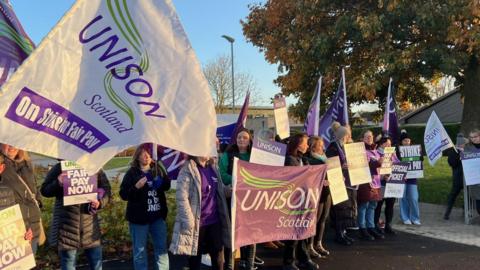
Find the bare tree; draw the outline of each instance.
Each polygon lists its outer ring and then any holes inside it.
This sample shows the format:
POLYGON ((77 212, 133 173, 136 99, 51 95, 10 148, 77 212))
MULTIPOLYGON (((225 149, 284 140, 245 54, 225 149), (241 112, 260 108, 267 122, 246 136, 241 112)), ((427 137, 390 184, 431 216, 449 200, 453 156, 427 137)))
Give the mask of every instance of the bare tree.
MULTIPOLYGON (((232 103, 231 66, 230 57, 223 55, 221 55, 204 65, 203 70, 205 76, 209 84, 212 96, 213 97, 217 113, 222 113, 227 112, 230 110, 232 103)), ((235 72, 234 76, 235 80, 235 102, 236 106, 242 106, 244 98, 247 92, 251 92, 250 104, 252 105, 260 103, 263 101, 258 89, 257 83, 251 74, 243 72, 235 72)))

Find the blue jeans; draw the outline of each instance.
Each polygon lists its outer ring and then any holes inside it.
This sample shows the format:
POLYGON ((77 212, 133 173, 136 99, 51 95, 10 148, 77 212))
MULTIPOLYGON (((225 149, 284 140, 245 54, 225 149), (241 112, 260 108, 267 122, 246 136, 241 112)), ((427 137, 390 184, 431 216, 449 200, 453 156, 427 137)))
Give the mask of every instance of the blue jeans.
POLYGON ((359 226, 361 229, 370 228, 375 228, 374 218, 375 210, 377 205, 377 201, 367 201, 369 202, 365 202, 358 205, 358 222, 359 226))
MULTIPOLYGON (((76 270, 76 263, 78 250, 60 250, 59 253, 61 265, 61 270, 76 270)), ((89 265, 91 270, 102 270, 102 247, 98 246, 90 249, 85 249, 84 252, 87 257, 89 265)))
POLYGON ((154 270, 169 270, 169 259, 167 249, 167 230, 165 221, 162 219, 158 219, 152 223, 144 225, 129 223, 129 228, 132 240, 133 248, 133 261, 135 270, 148 270, 148 261, 147 244, 148 234, 151 234, 154 251, 154 270))
POLYGON ((403 222, 409 221, 414 222, 420 222, 419 210, 419 206, 418 201, 419 197, 417 185, 411 184, 406 184, 406 185, 403 197, 400 201, 400 217, 403 222))

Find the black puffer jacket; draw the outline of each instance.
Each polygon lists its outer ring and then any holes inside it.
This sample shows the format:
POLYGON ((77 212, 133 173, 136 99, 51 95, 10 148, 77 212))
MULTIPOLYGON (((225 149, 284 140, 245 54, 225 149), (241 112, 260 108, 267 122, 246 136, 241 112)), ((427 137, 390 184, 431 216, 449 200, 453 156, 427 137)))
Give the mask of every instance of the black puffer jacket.
MULTIPOLYGON (((146 175, 137 167, 131 167, 126 173, 121 184, 120 191, 120 195, 123 200, 127 201, 126 218, 129 222, 136 224, 149 224, 161 218, 165 220, 168 212, 165 191, 170 190, 170 180, 163 165, 159 165, 156 170, 150 170, 151 175, 155 178, 157 172, 162 179, 162 183, 158 188, 150 187, 146 184, 138 190, 135 185, 138 181, 146 175), (158 199, 158 203, 154 202, 158 199)), ((151 168, 155 165, 152 163, 151 168)))
POLYGON ((36 199, 40 205, 41 204, 39 200, 40 196, 33 173, 33 168, 30 162, 25 161, 17 162, 5 157, 5 164, 7 168, 11 169, 12 176, 8 178, 11 180, 11 185, 16 194, 16 198, 17 202, 20 206, 26 227, 32 229, 34 239, 38 239, 40 232, 40 226, 41 212, 35 201, 36 199), (33 199, 25 186, 22 182, 21 182, 20 177, 22 178, 34 196, 33 199))
MULTIPOLYGON (((52 222, 49 234, 49 242, 51 246, 58 246, 58 250, 70 250, 84 248, 84 249, 99 246, 101 235, 100 226, 97 214, 90 214, 88 210, 89 204, 72 205, 68 206, 63 206, 63 188, 58 182, 58 176, 62 173, 60 162, 49 171, 41 188, 41 192, 44 197, 56 197, 53 214, 52 222)), ((105 195, 99 199, 100 203, 100 208, 104 208, 109 202, 111 195, 111 187, 105 174, 101 170, 97 175, 98 182, 97 186, 105 191, 105 195)))

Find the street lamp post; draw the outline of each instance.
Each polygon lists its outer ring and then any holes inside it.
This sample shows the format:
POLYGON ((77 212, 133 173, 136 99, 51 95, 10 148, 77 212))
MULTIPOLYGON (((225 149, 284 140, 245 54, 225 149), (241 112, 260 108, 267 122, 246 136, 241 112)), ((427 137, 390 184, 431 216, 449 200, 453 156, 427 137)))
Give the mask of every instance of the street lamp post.
POLYGON ((234 62, 233 48, 234 38, 231 37, 226 35, 222 35, 222 38, 226 39, 230 44, 231 46, 231 65, 232 73, 231 78, 232 76, 232 83, 231 81, 232 87, 232 113, 235 113, 235 96, 234 77, 234 62))

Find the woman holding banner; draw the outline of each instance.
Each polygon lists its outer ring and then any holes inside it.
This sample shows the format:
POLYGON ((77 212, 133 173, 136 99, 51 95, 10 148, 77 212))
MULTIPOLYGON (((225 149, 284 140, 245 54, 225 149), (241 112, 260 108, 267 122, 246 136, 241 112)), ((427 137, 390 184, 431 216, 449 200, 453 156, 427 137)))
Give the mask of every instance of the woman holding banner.
MULTIPOLYGON (((374 220, 377 232, 383 232, 389 234, 394 235, 397 233, 392 229, 392 223, 394 211, 395 198, 384 198, 378 202, 375 211, 375 216, 374 220), (382 207, 385 201, 385 226, 383 231, 382 230, 379 223, 382 207)), ((384 151, 386 147, 391 147, 391 138, 386 135, 382 135, 379 140, 377 144, 377 150, 381 157, 383 163, 385 159, 385 153, 384 151)), ((383 175, 381 179, 382 193, 383 195, 385 189, 387 178, 388 180, 388 175, 383 175)), ((399 161, 395 154, 391 154, 391 161, 399 161)))
POLYGON ((224 270, 224 256, 223 251, 225 246, 231 249, 231 230, 230 219, 228 213, 224 187, 219 175, 218 171, 212 160, 206 157, 189 157, 188 161, 184 164, 177 179, 176 197, 177 211, 170 250, 174 254, 189 255, 189 269, 194 270, 201 270, 201 255, 207 253, 210 255, 213 270, 224 270))
MULTIPOLYGON (((403 197, 399 200, 400 212, 400 217, 402 221, 405 225, 410 225, 412 224, 417 225, 421 225, 420 219, 419 204, 419 196, 417 182, 416 177, 411 179, 407 179, 406 182, 405 189, 403 197)), ((411 146, 411 139, 406 131, 402 129, 400 137, 400 146, 411 146)), ((398 156, 400 156, 399 147, 397 147, 398 156)))
MULTIPOLYGON (((319 266, 311 260, 307 247, 308 243, 308 239, 303 240, 284 240, 285 246, 283 260, 283 270, 295 270, 299 269, 312 270, 319 269, 319 266), (295 260, 298 260, 298 265, 295 264, 295 260)), ((287 146, 287 155, 285 161, 285 166, 299 166, 308 165, 308 160, 302 156, 307 152, 308 146, 308 136, 302 133, 300 134, 296 134, 290 137, 290 140, 287 146)))
MULTIPOLYGON (((479 152, 480 150, 480 130, 476 128, 475 128, 470 131, 469 136, 469 143, 466 144, 464 150, 465 153, 474 152, 479 152)), ((476 200, 476 209, 479 215, 480 215, 480 185, 471 185, 470 188, 472 198, 476 200)))
POLYGON ((365 144, 368 162, 369 162, 370 173, 372 177, 372 182, 360 185, 357 193, 358 209, 358 222, 360 230, 360 237, 364 240, 384 239, 383 235, 375 230, 374 218, 377 201, 381 200, 381 185, 380 176, 377 169, 381 166, 382 160, 379 153, 376 150, 376 146, 374 142, 374 137, 372 131, 368 130, 363 133, 363 140, 365 144))
POLYGON ((351 142, 351 137, 348 128, 342 126, 337 122, 333 122, 331 128, 334 139, 327 149, 326 153, 327 157, 331 157, 338 156, 342 167, 342 171, 345 182, 347 188, 348 200, 338 204, 332 207, 331 216, 331 220, 335 229, 336 233, 335 241, 340 244, 348 246, 352 245, 354 240, 346 234, 346 229, 350 227, 356 227, 357 212, 356 208, 357 192, 355 187, 351 185, 348 170, 348 166, 344 148, 344 144, 351 142))
POLYGON ((41 225, 41 214, 40 210, 41 204, 41 197, 38 191, 36 180, 34 176, 33 167, 27 152, 7 144, 0 144, 0 151, 5 157, 5 165, 14 171, 18 177, 15 186, 17 186, 18 194, 22 194, 19 203, 22 210, 23 218, 33 236, 32 241, 31 241, 33 253, 36 253, 38 246, 40 237, 42 234, 42 245, 45 240, 45 235, 43 231, 43 227, 41 225))
POLYGON ((102 170, 97 173, 97 184, 98 200, 94 200, 90 203, 72 205, 64 206, 64 190, 63 186, 64 176, 62 172, 61 163, 57 163, 48 173, 41 187, 41 192, 44 197, 55 197, 52 222, 49 235, 49 242, 51 246, 57 247, 59 253, 61 268, 63 270, 71 270, 76 269, 76 263, 78 252, 82 248, 87 257, 90 269, 98 270, 102 269, 102 257, 101 234, 99 220, 97 213, 98 210, 105 208, 109 201, 111 196, 111 190, 109 182, 102 170))
MULTIPOLYGON (((232 177, 234 156, 240 159, 240 160, 249 161, 252 147, 252 137, 248 129, 242 128, 237 132, 235 143, 228 146, 224 154, 220 157, 219 164, 219 168, 222 180, 227 189, 227 204, 230 214, 231 199, 232 177)), ((240 248, 241 259, 239 264, 241 269, 250 270, 255 269, 255 264, 261 265, 265 262, 256 256, 256 245, 248 245, 240 248)), ((225 264, 227 269, 233 269, 233 265, 231 251, 227 248, 225 251, 225 264)))
POLYGON ((129 223, 129 228, 132 240, 133 248, 133 261, 135 270, 139 270, 148 269, 147 261, 148 261, 147 245, 148 235, 151 234, 154 251, 154 270, 169 270, 169 262, 167 246, 167 234, 166 219, 168 211, 165 192, 170 189, 170 180, 164 167, 159 160, 157 164, 152 158, 153 144, 142 144, 136 150, 133 156, 130 169, 126 173, 121 184, 120 191, 120 195, 123 200, 127 201, 126 218, 129 223))
MULTIPOLYGON (((325 225, 330 213, 330 209, 332 204, 332 200, 330 195, 330 191, 328 185, 328 180, 324 180, 324 184, 320 198, 317 214, 317 218, 316 235, 310 239, 309 248, 310 255, 315 256, 315 253, 319 254, 315 257, 325 256, 329 255, 331 253, 323 247, 323 238, 325 230, 325 225)), ((310 165, 317 165, 326 164, 327 160, 324 150, 324 142, 322 138, 318 136, 311 136, 308 141, 309 149, 307 158, 310 165)))

